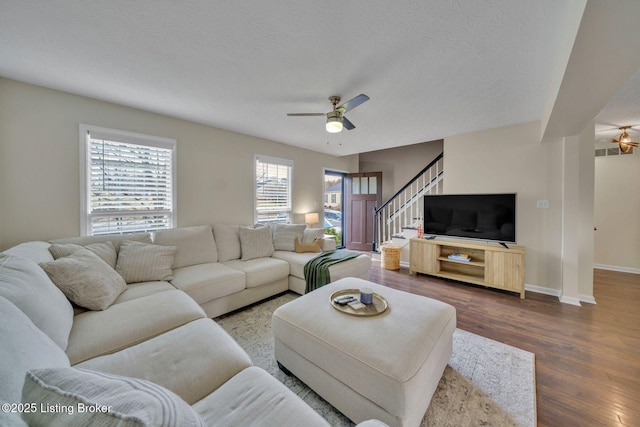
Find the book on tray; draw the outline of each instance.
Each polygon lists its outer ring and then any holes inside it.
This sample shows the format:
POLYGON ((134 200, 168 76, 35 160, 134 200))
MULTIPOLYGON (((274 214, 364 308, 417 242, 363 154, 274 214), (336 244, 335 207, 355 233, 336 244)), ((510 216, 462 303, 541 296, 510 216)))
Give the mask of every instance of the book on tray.
POLYGON ((463 253, 454 253, 448 256, 448 259, 458 261, 467 262, 471 261, 471 257, 467 254, 463 253))

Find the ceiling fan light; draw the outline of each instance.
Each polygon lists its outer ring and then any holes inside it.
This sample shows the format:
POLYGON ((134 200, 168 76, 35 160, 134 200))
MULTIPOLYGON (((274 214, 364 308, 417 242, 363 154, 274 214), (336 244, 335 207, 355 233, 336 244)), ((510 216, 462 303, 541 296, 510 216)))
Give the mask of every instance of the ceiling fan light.
POLYGON ((341 115, 334 112, 327 114, 326 131, 330 133, 338 133, 343 130, 343 126, 342 119, 341 115))
POLYGON ((632 151, 633 150, 633 146, 630 144, 626 144, 621 142, 619 145, 620 150, 625 153, 628 153, 632 151))
POLYGON ((620 135, 619 140, 619 142, 622 144, 627 144, 632 141, 630 139, 630 138, 627 132, 625 131, 620 135))

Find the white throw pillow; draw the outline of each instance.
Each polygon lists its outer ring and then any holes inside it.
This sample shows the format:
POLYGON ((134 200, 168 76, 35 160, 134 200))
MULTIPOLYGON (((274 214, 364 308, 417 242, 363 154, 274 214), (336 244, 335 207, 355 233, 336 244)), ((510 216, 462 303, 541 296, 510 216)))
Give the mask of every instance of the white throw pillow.
POLYGON ((265 257, 270 257, 274 252, 274 248, 272 239, 272 235, 270 227, 264 226, 253 226, 247 227, 241 226, 239 229, 239 235, 241 244, 242 256, 242 260, 247 260, 265 257))
POLYGON ((219 261, 222 262, 240 259, 242 255, 241 249, 241 245, 239 237, 239 225, 217 224, 213 226, 214 235, 218 250, 219 261))
POLYGON ((175 246, 167 246, 143 243, 131 241, 125 241, 120 244, 120 249, 116 266, 116 270, 124 279, 128 283, 134 283, 150 281, 169 281, 173 279, 172 267, 174 260, 174 255, 177 249, 175 246))
POLYGON ((35 404, 37 408, 61 408, 61 410, 47 412, 39 410, 22 414, 30 425, 88 426, 93 425, 106 426, 110 425, 125 426, 170 426, 175 427, 206 426, 199 415, 181 398, 169 390, 149 381, 75 368, 59 368, 55 369, 38 369, 27 372, 22 393, 22 403, 35 404))
POLYGON ((322 239, 324 238, 324 234, 325 232, 323 228, 308 228, 304 230, 304 234, 302 240, 302 244, 312 244, 314 243, 316 239, 322 239))
POLYGON ((275 250, 291 251, 295 251, 295 243, 297 239, 302 240, 306 226, 305 224, 276 224, 273 238, 273 242, 275 250))
POLYGON ((112 242, 108 241, 103 243, 96 243, 83 246, 75 244, 52 244, 48 249, 54 258, 55 259, 68 256, 80 249, 85 248, 96 255, 108 264, 111 268, 115 269, 117 258, 117 254, 114 246, 112 242))
POLYGON ((68 299, 80 306, 93 310, 106 310, 126 288, 126 284, 123 278, 105 262, 88 249, 81 248, 71 254, 53 261, 39 264, 42 268, 62 291, 68 299))
POLYGON ((52 339, 61 349, 66 350, 73 321, 73 309, 70 302, 51 280, 45 272, 32 260, 15 256, 0 257, 0 294, 14 304, 28 316, 35 325, 52 339))

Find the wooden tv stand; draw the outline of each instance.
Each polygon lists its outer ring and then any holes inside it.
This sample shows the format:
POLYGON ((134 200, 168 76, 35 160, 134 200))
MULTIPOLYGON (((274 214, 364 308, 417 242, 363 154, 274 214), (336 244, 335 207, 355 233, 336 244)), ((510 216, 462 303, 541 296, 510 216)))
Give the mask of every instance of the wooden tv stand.
POLYGON ((520 298, 525 299, 524 279, 525 275, 525 247, 511 245, 507 249, 498 243, 479 243, 462 240, 449 240, 438 238, 429 240, 420 238, 411 238, 410 243, 410 274, 419 273, 520 293, 520 298), (452 260, 447 257, 455 253, 467 253, 471 258, 469 262, 452 260))

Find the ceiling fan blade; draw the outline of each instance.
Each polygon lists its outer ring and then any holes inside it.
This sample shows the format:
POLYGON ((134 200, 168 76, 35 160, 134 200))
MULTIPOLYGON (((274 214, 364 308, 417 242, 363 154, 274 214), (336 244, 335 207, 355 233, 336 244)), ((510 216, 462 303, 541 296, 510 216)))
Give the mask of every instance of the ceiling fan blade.
POLYGON ((287 116, 325 116, 325 113, 287 113, 287 116))
POLYGON ((351 130, 355 128, 355 125, 345 117, 343 115, 342 119, 343 127, 347 129, 347 130, 351 130))
POLYGON ((348 111, 356 107, 369 100, 368 96, 364 94, 361 94, 357 96, 337 107, 337 109, 341 109, 343 113, 348 111))

